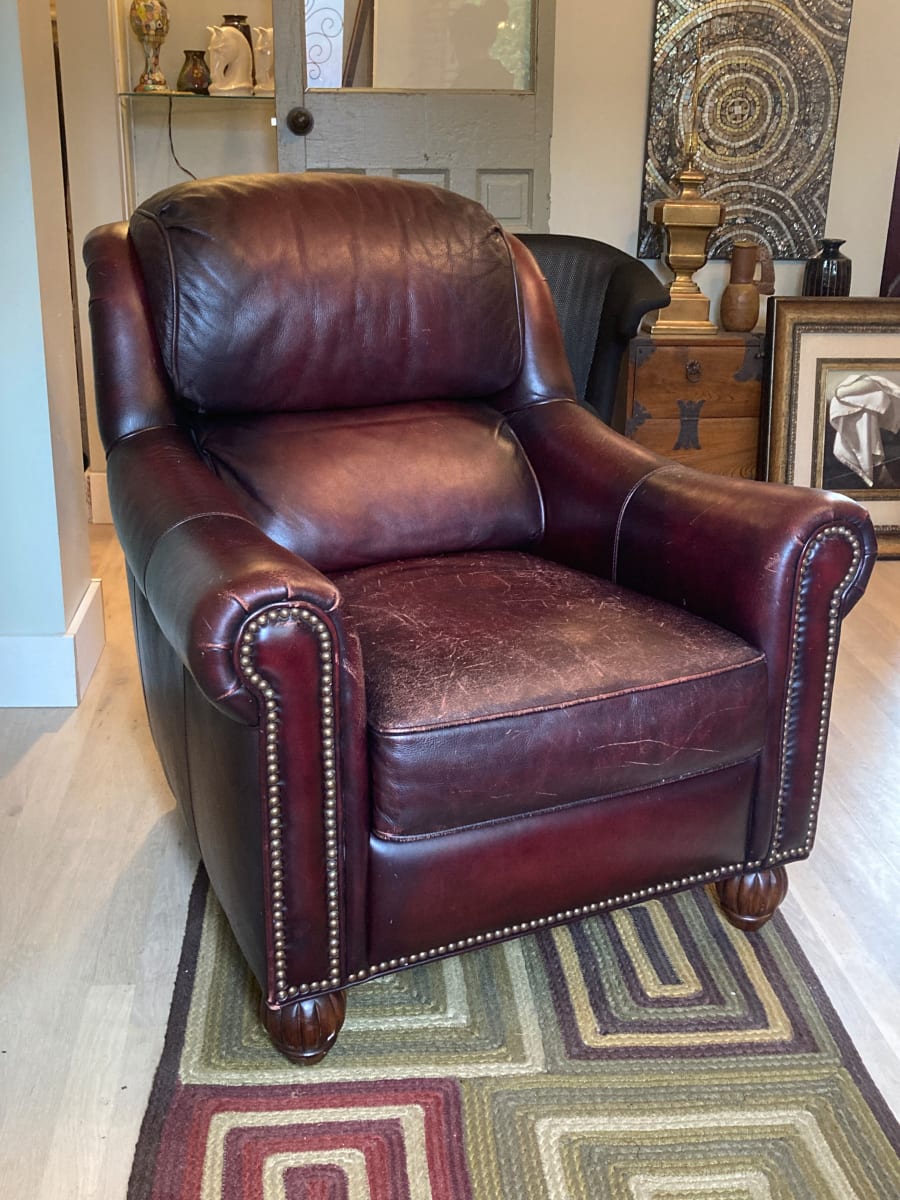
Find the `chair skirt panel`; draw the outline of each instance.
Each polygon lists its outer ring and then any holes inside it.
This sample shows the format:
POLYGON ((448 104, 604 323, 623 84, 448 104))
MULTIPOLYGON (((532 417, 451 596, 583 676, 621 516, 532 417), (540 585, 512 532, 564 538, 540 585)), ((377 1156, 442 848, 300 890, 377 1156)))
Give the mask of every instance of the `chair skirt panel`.
POLYGON ((235 493, 250 517, 274 540, 325 572, 421 554, 469 549, 528 545, 541 537, 543 516, 539 490, 529 463, 502 416, 485 405, 465 400, 339 411, 194 421, 195 439, 206 462, 235 493))
POLYGON ((763 746, 767 682, 764 656, 736 636, 670 606, 577 571, 523 553, 489 552, 408 560, 338 575, 344 619, 360 640, 366 678, 373 834, 387 840, 433 839, 453 831, 499 824, 707 773, 753 758, 763 746))
POLYGON ((402 842, 371 837, 369 876, 369 962, 355 970, 373 974, 412 961, 456 951, 555 922, 561 922, 736 873, 744 863, 747 834, 757 773, 756 758, 727 768, 635 794, 609 798, 433 838, 402 842))

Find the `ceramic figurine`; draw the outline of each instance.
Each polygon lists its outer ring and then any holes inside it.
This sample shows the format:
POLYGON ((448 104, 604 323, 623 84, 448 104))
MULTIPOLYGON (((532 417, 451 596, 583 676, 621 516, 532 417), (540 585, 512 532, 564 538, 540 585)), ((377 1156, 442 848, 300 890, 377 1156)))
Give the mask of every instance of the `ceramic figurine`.
POLYGON ((267 96, 275 94, 274 65, 273 27, 254 27, 254 44, 256 75, 256 83, 254 89, 254 94, 267 96))
POLYGON ((207 28, 211 36, 209 52, 211 82, 208 93, 213 96, 246 96, 252 94, 252 54, 250 46, 242 33, 232 26, 213 26, 207 28))
POLYGON ((251 51, 251 69, 252 83, 255 87, 256 81, 256 74, 253 50, 253 36, 251 28, 247 20, 246 14, 223 14, 222 21, 222 26, 231 26, 239 30, 246 39, 251 51))

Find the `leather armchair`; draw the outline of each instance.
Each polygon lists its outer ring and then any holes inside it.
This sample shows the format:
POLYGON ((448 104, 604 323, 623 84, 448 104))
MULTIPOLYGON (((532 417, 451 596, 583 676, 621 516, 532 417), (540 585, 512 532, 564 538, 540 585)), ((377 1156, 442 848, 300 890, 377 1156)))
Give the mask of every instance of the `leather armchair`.
POLYGON ((178 186, 147 201, 126 225, 96 229, 86 241, 98 402, 114 518, 125 553, 148 713, 158 751, 225 913, 262 990, 261 1015, 276 1045, 295 1061, 316 1061, 330 1048, 343 1020, 346 990, 377 975, 666 892, 715 882, 729 919, 749 929, 769 918, 785 892, 785 864, 808 855, 814 835, 840 621, 864 589, 876 547, 865 509, 839 495, 697 474, 624 440, 578 403, 548 288, 530 253, 474 202, 421 184, 343 175, 237 177, 178 186))

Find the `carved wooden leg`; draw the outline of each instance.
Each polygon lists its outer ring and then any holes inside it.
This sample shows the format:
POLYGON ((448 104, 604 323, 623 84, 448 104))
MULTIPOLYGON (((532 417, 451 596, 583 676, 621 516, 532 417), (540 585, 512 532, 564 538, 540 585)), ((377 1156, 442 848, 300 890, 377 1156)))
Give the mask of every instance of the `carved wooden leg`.
POLYGON ((715 885, 722 910, 727 920, 737 928, 747 931, 756 930, 768 921, 775 912, 787 893, 788 887, 787 873, 783 865, 770 868, 763 868, 720 881, 715 885))
POLYGON ((275 1047, 291 1061, 301 1065, 311 1065, 321 1060, 333 1046, 344 1021, 346 1006, 346 991, 341 990, 309 998, 301 998, 275 1009, 270 1009, 262 998, 260 1005, 260 1017, 275 1047))

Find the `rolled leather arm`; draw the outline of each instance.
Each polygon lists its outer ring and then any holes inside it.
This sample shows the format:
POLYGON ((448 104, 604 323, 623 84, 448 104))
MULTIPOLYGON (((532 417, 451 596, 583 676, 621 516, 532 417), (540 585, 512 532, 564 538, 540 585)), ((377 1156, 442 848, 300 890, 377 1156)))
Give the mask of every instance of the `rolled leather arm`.
POLYGON ((820 799, 840 622, 862 593, 876 557, 876 543, 869 516, 859 504, 831 492, 710 476, 681 467, 666 467, 652 473, 624 500, 618 520, 613 563, 614 578, 625 586, 656 595, 734 631, 766 654, 768 681, 768 719, 747 857, 770 865, 808 855, 812 845, 820 799))
POLYGON ((542 489, 546 518, 542 552, 689 611, 729 629, 767 655, 770 721, 760 764, 759 801, 748 856, 770 861, 803 856, 812 843, 840 622, 861 594, 875 561, 877 546, 869 515, 861 505, 834 493, 705 474, 662 459, 612 432, 574 403, 558 400, 516 413, 510 419, 530 459, 542 489))
POLYGON ((209 700, 242 722, 256 723, 258 710, 238 671, 236 649, 242 628, 251 615, 270 605, 299 600, 335 622, 338 593, 336 587, 310 564, 272 541, 248 518, 226 486, 201 461, 188 434, 176 427, 146 429, 116 442, 108 459, 109 490, 116 526, 130 568, 165 635, 209 700))
POLYGON ((228 488, 204 464, 182 422, 159 350, 142 272, 124 222, 95 229, 85 240, 84 255, 90 286, 90 319, 97 371, 95 379, 102 437, 107 451, 110 498, 118 532, 134 579, 146 597, 160 628, 207 697, 231 716, 255 724, 257 707, 239 678, 235 649, 240 631, 249 614, 269 605, 293 599, 310 604, 321 612, 334 610, 338 592, 316 569, 271 541, 248 517, 228 488))
POLYGON ((841 527, 857 565, 841 587, 841 616, 849 610, 863 591, 878 549, 866 509, 837 493, 712 475, 675 464, 620 436, 571 401, 556 400, 507 415, 536 472, 545 506, 545 531, 541 548, 549 555, 697 613, 759 645, 772 618, 780 619, 794 586, 804 551, 823 530, 841 527))
MULTIPOLYGON (((827 591, 835 590, 838 616, 843 617, 862 594, 877 553, 874 531, 865 508, 837 493, 709 475, 680 466, 667 466, 648 475, 625 499, 619 514, 613 551, 612 577, 626 586, 652 593, 731 629, 756 645, 765 644, 783 625, 785 614, 797 600, 803 570, 815 570, 827 591), (830 555, 820 548, 832 544, 830 555)), ((765 646, 771 660, 773 647, 765 646)))

